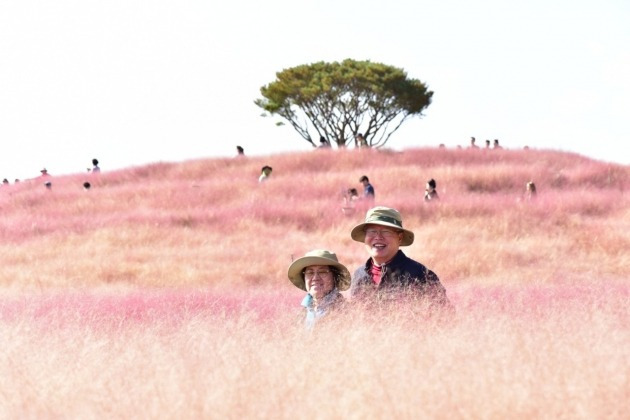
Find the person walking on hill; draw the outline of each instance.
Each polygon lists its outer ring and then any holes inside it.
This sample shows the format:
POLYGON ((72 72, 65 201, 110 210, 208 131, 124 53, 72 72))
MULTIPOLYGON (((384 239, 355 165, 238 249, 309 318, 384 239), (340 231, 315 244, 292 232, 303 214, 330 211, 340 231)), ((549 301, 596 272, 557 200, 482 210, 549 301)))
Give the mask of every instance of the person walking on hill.
POLYGON ((44 181, 44 183, 43 183, 46 188, 50 190, 52 187, 52 183, 50 180, 51 176, 46 168, 44 168, 40 170, 41 175, 37 178, 44 181))
POLYGON ((264 165, 261 170, 261 174, 259 177, 259 182, 261 183, 267 180, 271 175, 273 168, 267 165, 264 165))
POLYGON ((371 184, 368 177, 364 174, 359 180, 363 185, 364 189, 363 194, 363 198, 365 199, 374 200, 375 198, 375 192, 374 188, 371 184))
POLYGON ((99 166, 99 162, 95 157, 93 160, 92 158, 92 163, 93 167, 91 168, 91 172, 96 174, 100 173, 101 170, 99 166))
POLYGON ((319 148, 322 149, 327 149, 331 148, 331 144, 330 143, 324 136, 320 136, 319 142, 320 142, 319 148))
POLYGON ((367 142, 365 138, 362 133, 358 133, 355 137, 355 148, 367 148, 369 147, 367 142))
POLYGON ((533 181, 530 181, 526 183, 526 198, 529 200, 535 199, 536 197, 537 192, 535 184, 533 181))
POLYGON ((427 202, 439 199, 439 197, 436 188, 436 182, 433 178, 427 181, 424 196, 424 201, 427 202))
POLYGON ((343 198, 342 213, 349 216, 355 213, 356 209, 356 202, 359 198, 358 192, 356 188, 348 188, 343 194, 343 198))
POLYGON ((351 239, 364 244, 369 256, 368 260, 354 271, 351 282, 351 295, 353 299, 363 300, 369 302, 398 302, 400 297, 424 300, 431 307, 452 309, 445 290, 436 274, 420 263, 406 256, 399 248, 410 245, 414 242, 414 233, 404 228, 401 215, 398 211, 392 208, 378 206, 368 210, 364 221, 353 228, 351 232, 351 239))
POLYGON ((306 309, 306 316, 305 320, 307 327, 312 328, 317 321, 328 314, 338 310, 345 304, 345 299, 340 292, 347 290, 350 286, 350 274, 347 268, 339 262, 335 253, 322 249, 317 249, 306 253, 303 257, 297 259, 289 266, 288 277, 295 286, 307 293, 301 304, 306 309))

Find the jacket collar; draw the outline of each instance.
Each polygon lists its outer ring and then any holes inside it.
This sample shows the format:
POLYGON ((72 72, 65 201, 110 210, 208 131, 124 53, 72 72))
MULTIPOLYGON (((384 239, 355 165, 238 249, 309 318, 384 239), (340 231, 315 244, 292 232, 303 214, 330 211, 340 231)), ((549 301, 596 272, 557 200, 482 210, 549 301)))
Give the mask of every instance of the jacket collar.
MULTIPOLYGON (((402 260, 404 260, 406 256, 405 255, 402 250, 399 249, 397 253, 395 255, 390 261, 380 266, 383 268, 391 266, 396 266, 400 264, 402 260)), ((364 267, 366 271, 369 271, 373 264, 373 261, 371 257, 366 261, 366 263, 364 267)))

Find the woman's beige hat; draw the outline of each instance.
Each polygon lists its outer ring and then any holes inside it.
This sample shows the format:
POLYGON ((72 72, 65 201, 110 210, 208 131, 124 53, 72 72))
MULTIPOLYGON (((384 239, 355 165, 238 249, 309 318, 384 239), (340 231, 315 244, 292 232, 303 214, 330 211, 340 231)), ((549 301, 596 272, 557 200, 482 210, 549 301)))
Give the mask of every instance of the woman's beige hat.
POLYGON ((292 263, 288 270, 288 277, 295 286, 306 291, 305 281, 302 273, 305 267, 316 265, 325 265, 337 267, 341 273, 337 286, 338 290, 342 291, 347 290, 350 286, 350 274, 347 268, 338 261, 336 254, 326 250, 319 249, 307 252, 303 257, 299 258, 292 263))
POLYGON ((353 240, 364 243, 365 237, 365 226, 369 224, 380 225, 393 228, 403 232, 403 237, 400 246, 407 246, 412 244, 414 240, 414 234, 412 231, 404 229, 402 223, 402 218, 400 214, 397 210, 391 208, 378 206, 368 210, 364 222, 354 227, 351 232, 351 236, 353 240))

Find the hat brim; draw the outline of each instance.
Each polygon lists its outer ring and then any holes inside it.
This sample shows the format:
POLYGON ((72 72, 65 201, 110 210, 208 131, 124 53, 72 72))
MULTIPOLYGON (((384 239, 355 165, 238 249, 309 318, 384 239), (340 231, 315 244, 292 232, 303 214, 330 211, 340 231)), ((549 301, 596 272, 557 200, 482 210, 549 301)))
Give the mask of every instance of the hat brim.
POLYGON ((350 274, 348 269, 342 264, 336 261, 327 258, 315 256, 305 256, 307 257, 302 257, 294 261, 290 266, 288 270, 288 277, 295 286, 305 291, 306 291, 305 281, 303 277, 302 272, 306 267, 314 265, 320 265, 333 266, 339 269, 341 274, 337 285, 338 290, 344 291, 350 288, 350 274))
POLYGON ((362 223, 356 226, 352 229, 351 234, 352 239, 358 242, 364 243, 365 239, 365 225, 379 225, 392 228, 398 231, 402 231, 403 237, 401 241, 400 246, 408 246, 414 243, 414 233, 401 227, 394 224, 383 221, 379 221, 375 220, 368 223, 362 223))

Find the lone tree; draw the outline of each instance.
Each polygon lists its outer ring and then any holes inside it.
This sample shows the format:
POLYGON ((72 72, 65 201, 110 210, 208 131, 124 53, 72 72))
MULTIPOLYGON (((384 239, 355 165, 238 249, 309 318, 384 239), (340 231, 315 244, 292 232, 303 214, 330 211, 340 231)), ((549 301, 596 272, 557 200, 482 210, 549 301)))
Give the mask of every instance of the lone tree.
POLYGON ((422 116, 422 111, 430 105, 433 92, 427 90, 427 86, 419 80, 408 78, 406 73, 401 69, 384 64, 347 59, 342 62, 321 62, 289 68, 277 73, 277 80, 261 88, 262 98, 255 100, 256 104, 272 115, 277 115, 288 121, 299 134, 316 148, 317 146, 310 132, 317 133, 315 138, 318 142, 322 136, 334 143, 340 148, 354 142, 357 134, 362 133, 369 147, 381 147, 388 141, 390 136, 411 116, 422 116))

